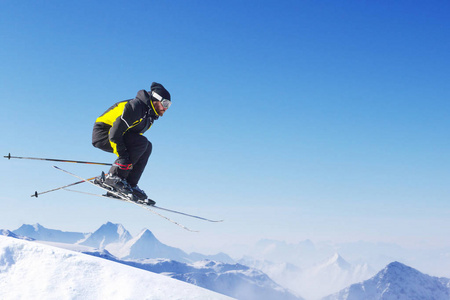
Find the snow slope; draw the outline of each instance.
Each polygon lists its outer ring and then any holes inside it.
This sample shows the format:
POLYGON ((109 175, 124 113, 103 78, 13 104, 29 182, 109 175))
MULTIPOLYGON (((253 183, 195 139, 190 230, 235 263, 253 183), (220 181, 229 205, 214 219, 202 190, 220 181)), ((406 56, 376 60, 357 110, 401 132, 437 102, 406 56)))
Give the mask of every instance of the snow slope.
POLYGON ((213 261, 204 260, 189 264, 167 259, 122 260, 117 259, 106 251, 97 251, 85 254, 93 255, 138 268, 161 274, 205 288, 216 292, 243 300, 270 300, 274 299, 293 300, 301 300, 302 298, 294 295, 288 290, 280 286, 271 280, 267 275, 260 271, 240 264, 229 264, 213 261))
POLYGON ((0 236, 7 236, 20 239, 29 240, 29 241, 33 240, 32 238, 18 235, 9 230, 0 229, 0 236))
MULTIPOLYGON (((86 234, 86 239, 79 241, 75 244, 68 244, 52 241, 45 241, 35 240, 36 243, 62 248, 67 250, 80 252, 151 272, 158 273, 226 295, 242 299, 270 300, 275 299, 301 299, 272 281, 268 276, 261 272, 238 264, 213 261, 204 261, 204 257, 225 258, 225 262, 233 260, 225 254, 207 256, 197 253, 189 255, 180 249, 163 244, 148 229, 144 229, 140 234, 133 238, 122 225, 108 222, 91 234, 86 234), (192 262, 197 259, 203 260, 196 263, 192 262)), ((31 231, 37 238, 50 230, 38 225, 23 226, 20 228, 37 228, 31 231)), ((5 230, 5 235, 15 234, 5 230)), ((61 240, 65 240, 64 236, 60 236, 61 240)))
POLYGON ((99 258, 30 241, 21 240, 5 236, 0 236, 0 299, 232 299, 226 296, 171 278, 99 258))

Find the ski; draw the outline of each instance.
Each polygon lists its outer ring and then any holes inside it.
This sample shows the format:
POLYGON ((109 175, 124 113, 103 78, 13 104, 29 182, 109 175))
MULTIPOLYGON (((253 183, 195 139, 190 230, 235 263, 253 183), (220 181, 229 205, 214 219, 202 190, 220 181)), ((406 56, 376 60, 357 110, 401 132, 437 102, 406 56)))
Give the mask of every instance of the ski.
MULTIPOLYGON (((117 192, 110 190, 94 183, 95 182, 89 181, 89 180, 74 174, 66 170, 60 168, 56 166, 53 166, 54 168, 72 176, 82 180, 113 194, 120 198, 121 199, 113 198, 114 199, 115 199, 131 203, 147 210, 163 218, 184 229, 188 231, 195 232, 199 232, 194 230, 193 230, 167 217, 156 212, 150 208, 151 206, 135 202, 117 192)), ((104 196, 104 197, 111 198, 113 197, 104 196)), ((102 196, 103 198, 103 195, 98 195, 102 196)))
MULTIPOLYGON (((159 216, 169 221, 182 228, 191 232, 200 232, 195 230, 190 229, 183 225, 167 217, 156 212, 149 208, 150 205, 143 204, 135 202, 132 202, 140 206, 145 209, 146 209, 159 216)), ((129 202, 129 201, 122 198, 118 198, 112 197, 106 195, 98 194, 82 191, 74 190, 66 188, 63 188, 63 190, 71 192, 81 193, 82 194, 100 197, 104 198, 117 200, 120 201, 129 202)))
MULTIPOLYGON (((154 208, 165 211, 182 215, 210 222, 214 222, 214 223, 218 222, 222 222, 225 220, 214 220, 195 215, 189 214, 175 210, 169 209, 155 205, 149 205, 142 203, 138 203, 141 205, 145 206, 149 206, 152 208, 154 208)), ((74 190, 63 187, 62 189, 67 191, 80 193, 88 195, 106 198, 113 199, 118 199, 116 198, 105 195, 98 194, 82 191, 74 190)), ((117 200, 121 200, 123 199, 119 199, 117 200)))
POLYGON ((152 207, 169 212, 178 214, 190 217, 195 218, 206 221, 211 222, 217 223, 218 222, 222 222, 225 220, 214 220, 198 216, 189 214, 174 210, 165 208, 155 205, 152 206, 152 207))
MULTIPOLYGON (((90 177, 92 178, 85 179, 69 184, 59 187, 48 190, 43 192, 39 192, 35 191, 31 196, 32 197, 37 197, 40 195, 59 190, 65 190, 69 191, 82 193, 94 196, 97 196, 111 198, 113 197, 108 197, 104 195, 94 194, 95 193, 90 193, 74 190, 66 189, 69 187, 82 183, 86 182, 86 180, 91 181, 97 177, 90 177)), ((182 215, 210 222, 222 222, 225 220, 216 220, 210 219, 203 217, 186 213, 175 210, 162 207, 155 205, 151 205, 152 208, 154 208, 165 211, 182 215)), ((138 203, 144 205, 146 205, 143 203, 138 203)))

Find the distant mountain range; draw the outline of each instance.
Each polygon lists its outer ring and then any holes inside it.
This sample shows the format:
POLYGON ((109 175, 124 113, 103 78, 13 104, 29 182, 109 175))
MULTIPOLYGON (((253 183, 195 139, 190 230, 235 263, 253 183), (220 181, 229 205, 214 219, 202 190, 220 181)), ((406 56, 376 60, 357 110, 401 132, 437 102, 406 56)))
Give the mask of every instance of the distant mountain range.
POLYGON ((393 262, 373 277, 363 282, 352 285, 333 295, 323 298, 323 300, 348 300, 371 299, 383 299, 412 300, 426 299, 441 300, 446 300, 450 299, 450 279, 434 277, 424 274, 399 262, 393 262))
POLYGON ((294 265, 286 263, 274 263, 267 261, 252 260, 251 258, 245 258, 238 261, 240 263, 259 269, 265 273, 278 283, 292 290, 308 299, 316 299, 336 292, 348 286, 353 283, 367 279, 374 275, 376 272, 366 264, 361 264, 353 265, 348 262, 341 256, 336 253, 327 259, 318 264, 302 269, 299 268, 294 265))
MULTIPOLYGON (((32 225, 24 225, 14 231, 0 230, 0 235, 30 240, 34 239, 43 243, 80 252, 137 268, 161 274, 203 287, 239 299, 302 299, 298 294, 309 299, 338 300, 393 299, 446 299, 450 299, 450 279, 429 276, 398 262, 389 263, 384 269, 377 273, 367 264, 351 264, 338 253, 334 253, 320 263, 312 264, 302 269, 293 264, 256 259, 252 257, 244 257, 237 263, 225 253, 210 256, 197 253, 187 253, 180 249, 161 243, 150 230, 146 229, 134 237, 121 225, 108 222, 92 233, 67 232, 46 228, 38 224, 32 225)), ((271 256, 276 259, 275 252, 293 255, 290 251, 291 245, 264 240, 255 246, 273 250, 271 256)), ((302 254, 318 255, 320 251, 309 240, 293 246, 302 254)))
POLYGON ((71 244, 79 242, 81 240, 85 239, 87 234, 83 233, 73 232, 67 232, 59 230, 49 229, 44 227, 39 224, 30 225, 24 224, 20 227, 12 232, 18 235, 28 237, 37 240, 55 242, 67 243, 71 244))
POLYGON ((150 230, 146 229, 134 237, 120 224, 115 224, 108 222, 92 233, 67 232, 46 228, 39 224, 31 225, 23 225, 18 229, 12 232, 4 230, 4 235, 20 238, 24 236, 32 237, 34 240, 51 245, 76 251, 124 264, 137 268, 161 274, 196 285, 226 295, 240 299, 275 299, 298 300, 303 299, 296 296, 270 279, 267 275, 260 271, 243 265, 237 264, 228 255, 221 253, 214 255, 205 255, 198 253, 188 254, 180 249, 163 244, 156 238, 150 230))
POLYGON ((92 233, 68 232, 46 228, 40 224, 30 225, 25 224, 11 232, 17 235, 29 237, 41 241, 64 243, 82 245, 102 250, 105 249, 115 256, 121 259, 132 259, 165 258, 188 263, 205 259, 216 260, 227 263, 234 263, 234 259, 223 253, 219 253, 216 255, 205 255, 198 253, 194 253, 188 254, 180 249, 169 246, 162 243, 148 229, 144 229, 141 233, 134 237, 120 224, 116 224, 108 222, 92 233))

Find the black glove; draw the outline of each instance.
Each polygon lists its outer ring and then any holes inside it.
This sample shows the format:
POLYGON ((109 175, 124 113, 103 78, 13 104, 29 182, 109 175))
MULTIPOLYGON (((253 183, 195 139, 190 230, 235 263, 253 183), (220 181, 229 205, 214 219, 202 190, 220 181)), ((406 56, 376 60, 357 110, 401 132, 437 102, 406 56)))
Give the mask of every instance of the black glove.
POLYGON ((119 169, 124 170, 131 170, 133 166, 131 161, 129 157, 127 156, 119 156, 114 163, 114 166, 117 166, 119 169))

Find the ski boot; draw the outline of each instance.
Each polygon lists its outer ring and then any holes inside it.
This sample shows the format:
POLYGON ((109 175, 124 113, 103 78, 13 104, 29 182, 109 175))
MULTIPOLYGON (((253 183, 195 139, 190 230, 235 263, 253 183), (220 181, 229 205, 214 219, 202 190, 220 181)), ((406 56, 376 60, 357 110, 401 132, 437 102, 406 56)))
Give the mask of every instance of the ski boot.
POLYGON ((142 200, 147 199, 147 194, 141 188, 136 185, 137 186, 132 186, 131 189, 133 190, 133 194, 138 200, 142 200))
POLYGON ((113 191, 107 193, 107 197, 108 196, 116 198, 118 197, 113 192, 120 194, 133 201, 137 201, 133 194, 133 190, 126 180, 119 177, 115 175, 102 173, 102 175, 94 179, 94 183, 102 186, 113 191))
POLYGON ((138 203, 147 205, 151 205, 151 206, 156 204, 156 202, 148 198, 148 197, 145 192, 136 185, 137 186, 132 187, 134 197, 136 198, 138 203))
POLYGON ((133 187, 131 187, 131 188, 133 192, 133 195, 139 200, 143 200, 147 198, 146 192, 141 189, 140 189, 138 185, 137 185, 133 187))

